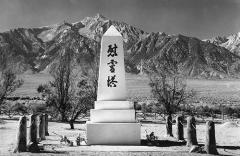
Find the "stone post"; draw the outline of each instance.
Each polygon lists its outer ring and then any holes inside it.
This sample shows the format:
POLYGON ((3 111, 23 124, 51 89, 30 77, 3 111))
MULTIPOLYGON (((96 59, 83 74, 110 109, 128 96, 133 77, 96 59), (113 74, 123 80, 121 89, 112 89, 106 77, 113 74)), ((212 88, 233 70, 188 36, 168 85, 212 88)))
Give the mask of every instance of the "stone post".
POLYGON ((39 133, 40 135, 40 115, 36 115, 36 119, 37 129, 37 141, 38 143, 41 139, 39 133))
POLYGON ((173 136, 172 131, 172 116, 170 115, 168 115, 166 119, 166 126, 167 136, 171 136, 172 137, 173 136))
POLYGON ((42 114, 38 117, 40 118, 39 131, 39 137, 42 139, 40 140, 45 140, 45 118, 44 114, 42 114))
POLYGON ((207 121, 206 126, 206 136, 205 145, 205 149, 208 154, 215 154, 217 155, 218 153, 216 147, 215 131, 215 126, 213 121, 207 121))
POLYGON ((178 141, 182 140, 183 142, 184 138, 184 132, 183 121, 183 117, 181 116, 177 116, 176 119, 176 130, 177 128, 176 133, 176 137, 178 141))
POLYGON ((45 114, 45 136, 49 136, 48 129, 48 114, 45 114))
POLYGON ((21 116, 23 117, 20 117, 19 121, 19 125, 17 131, 17 137, 16 146, 14 150, 14 153, 19 152, 26 152, 27 146, 27 121, 25 116, 21 116))
POLYGON ((193 116, 189 116, 187 119, 187 146, 198 145, 196 133, 196 122, 194 117, 193 116))
POLYGON ((39 150, 37 138, 37 115, 30 115, 29 119, 30 125, 30 126, 28 134, 28 151, 33 152, 39 152, 39 150))

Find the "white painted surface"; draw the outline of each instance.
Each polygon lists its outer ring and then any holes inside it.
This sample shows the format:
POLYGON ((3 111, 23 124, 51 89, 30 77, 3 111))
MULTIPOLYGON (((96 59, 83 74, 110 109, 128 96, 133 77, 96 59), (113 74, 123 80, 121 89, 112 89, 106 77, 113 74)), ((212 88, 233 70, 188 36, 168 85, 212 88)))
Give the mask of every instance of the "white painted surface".
POLYGON ((129 101, 95 101, 95 107, 93 108, 98 109, 115 110, 113 109, 117 110, 116 109, 120 110, 125 109, 134 109, 134 103, 129 101))
POLYGON ((141 125, 138 123, 89 123, 88 121, 87 126, 87 144, 90 145, 140 145, 141 136, 140 131, 141 125))
POLYGON ((99 70, 98 87, 97 96, 97 100, 95 103, 95 109, 90 110, 90 122, 87 123, 87 141, 88 145, 140 145, 141 135, 141 125, 138 123, 136 123, 135 115, 134 104, 126 100, 126 87, 124 59, 123 40, 121 35, 114 26, 111 26, 102 37, 99 70), (116 86, 108 86, 108 77, 115 76, 115 80, 117 81, 116 86), (117 55, 108 56, 109 45, 111 49, 117 45, 116 52, 117 55), (114 70, 110 70, 111 61, 114 62, 114 70))
POLYGON ((117 30, 112 24, 104 34, 106 36, 118 36, 122 37, 122 36, 118 30, 117 30))
POLYGON ((135 117, 135 110, 131 109, 132 110, 103 110, 91 109, 90 112, 90 121, 96 123, 118 123, 123 122, 128 123, 126 122, 132 123, 136 122, 135 117))
POLYGON ((125 74, 124 59, 123 40, 121 34, 118 32, 114 26, 111 26, 103 36, 102 38, 101 45, 100 59, 99 74, 98 84, 97 101, 125 101, 126 99, 126 93, 125 74), (114 76, 115 74, 116 76, 115 80, 117 81, 116 85, 118 85, 115 87, 108 87, 107 84, 108 76, 114 76), (108 51, 109 47, 107 46, 111 45, 113 48, 115 43, 117 47, 116 50, 117 56, 109 56, 108 58, 108 51), (115 71, 113 74, 110 70, 110 68, 108 64, 112 59, 118 63, 114 65, 115 71))

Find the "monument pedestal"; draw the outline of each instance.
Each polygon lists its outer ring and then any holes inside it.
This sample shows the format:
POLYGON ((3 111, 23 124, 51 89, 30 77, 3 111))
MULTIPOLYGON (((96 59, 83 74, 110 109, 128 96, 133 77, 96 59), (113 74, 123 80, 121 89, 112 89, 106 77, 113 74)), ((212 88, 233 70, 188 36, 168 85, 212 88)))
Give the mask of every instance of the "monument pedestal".
POLYGON ((119 123, 132 123, 136 122, 135 114, 135 110, 131 109, 127 110, 103 110, 91 109, 90 112, 90 120, 91 122, 102 123, 110 123, 114 122, 119 123))
POLYGON ((97 123, 87 122, 87 144, 90 145, 140 145, 141 136, 140 131, 141 127, 140 123, 97 123))
POLYGON ((86 123, 87 127, 87 144, 90 145, 140 145, 141 136, 141 132, 140 131, 141 127, 140 123, 136 123, 136 119, 135 112, 133 105, 134 104, 127 101, 96 101, 95 104, 95 109, 91 109, 90 112, 90 121, 86 123), (119 109, 114 109, 114 108, 118 108, 119 109))
POLYGON ((95 107, 93 108, 97 109, 114 110, 118 109, 116 110, 119 110, 134 109, 134 104, 128 101, 95 101, 95 107))

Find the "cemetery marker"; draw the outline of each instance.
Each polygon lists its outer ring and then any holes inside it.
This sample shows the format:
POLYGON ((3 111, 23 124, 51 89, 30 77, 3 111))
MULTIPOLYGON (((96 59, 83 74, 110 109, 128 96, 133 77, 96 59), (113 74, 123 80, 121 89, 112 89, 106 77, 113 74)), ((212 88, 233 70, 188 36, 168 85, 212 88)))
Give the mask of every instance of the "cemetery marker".
POLYGON ((121 35, 114 26, 111 26, 105 33, 102 38, 101 44, 101 48, 99 70, 98 88, 97 97, 97 101, 95 101, 95 109, 90 110, 90 120, 87 124, 87 144, 90 145, 140 145, 140 124, 136 122, 135 116, 135 112, 133 104, 126 100, 126 86, 124 60, 123 39, 121 35))

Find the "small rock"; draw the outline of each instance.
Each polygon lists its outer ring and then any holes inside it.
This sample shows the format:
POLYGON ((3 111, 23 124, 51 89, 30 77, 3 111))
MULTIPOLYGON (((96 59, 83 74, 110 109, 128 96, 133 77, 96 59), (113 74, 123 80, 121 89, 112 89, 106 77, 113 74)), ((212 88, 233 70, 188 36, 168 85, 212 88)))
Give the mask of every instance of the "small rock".
POLYGON ((200 146, 194 145, 193 145, 189 151, 189 153, 201 153, 202 152, 202 148, 200 146))

